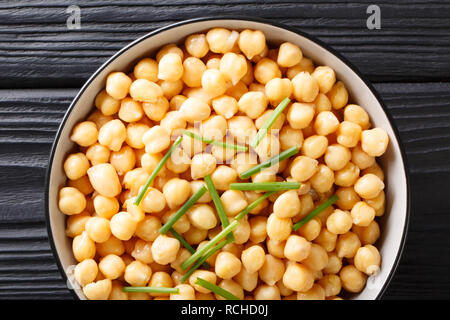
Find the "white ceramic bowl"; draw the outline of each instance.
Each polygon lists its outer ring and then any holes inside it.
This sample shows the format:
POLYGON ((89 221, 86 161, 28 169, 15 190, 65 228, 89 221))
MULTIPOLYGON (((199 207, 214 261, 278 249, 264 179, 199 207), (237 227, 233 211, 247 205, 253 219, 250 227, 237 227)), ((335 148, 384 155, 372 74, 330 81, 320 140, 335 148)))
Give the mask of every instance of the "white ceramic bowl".
MULTIPOLYGON (((216 27, 223 27, 239 30, 249 28, 263 31, 269 43, 277 45, 287 41, 297 44, 306 56, 312 59, 318 65, 327 65, 335 70, 338 78, 344 82, 353 101, 366 109, 374 126, 384 128, 390 136, 390 143, 387 151, 380 161, 385 172, 386 180, 386 213, 381 220, 382 234, 377 244, 382 256, 381 272, 375 277, 369 280, 364 290, 360 294, 352 295, 352 299, 376 299, 381 297, 393 275, 399 261, 404 244, 408 225, 409 197, 405 157, 390 115, 370 84, 344 59, 333 50, 314 38, 290 27, 265 20, 246 17, 236 18, 202 18, 184 21, 153 31, 131 43, 117 53, 101 66, 84 85, 70 106, 57 133, 51 153, 47 175, 46 199, 46 212, 49 237, 61 274, 66 280, 71 271, 70 267, 76 263, 72 253, 71 240, 65 234, 65 215, 58 210, 58 191, 64 184, 66 179, 63 169, 64 156, 75 147, 69 136, 74 125, 85 118, 93 109, 95 95, 104 88, 106 76, 113 71, 129 70, 140 58, 153 54, 165 44, 183 41, 186 36, 216 27)), ((73 290, 78 298, 85 299, 81 289, 74 288, 73 290)))

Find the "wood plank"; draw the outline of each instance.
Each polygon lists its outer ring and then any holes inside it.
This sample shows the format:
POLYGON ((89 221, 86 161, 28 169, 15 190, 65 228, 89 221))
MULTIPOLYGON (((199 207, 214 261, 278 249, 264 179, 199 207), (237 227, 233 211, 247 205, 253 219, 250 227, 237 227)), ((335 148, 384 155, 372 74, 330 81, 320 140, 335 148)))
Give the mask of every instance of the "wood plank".
POLYGON ((68 2, 53 0, 49 1, 17 1, 13 4, 6 2, 0 4, 0 62, 3 71, 0 75, 0 87, 18 88, 25 87, 78 87, 109 57, 126 44, 152 30, 183 19, 201 16, 226 15, 234 16, 239 15, 259 16, 290 25, 316 36, 342 53, 373 81, 419 81, 450 80, 450 21, 448 17, 450 2, 419 1, 394 3, 390 1, 377 1, 381 9, 382 25, 381 30, 367 30, 366 25, 366 9, 373 1, 356 1, 346 2, 327 0, 302 2, 290 1, 264 1, 264 6, 257 5, 257 1, 251 0, 244 3, 237 1, 206 1, 202 0, 186 3, 180 0, 160 1, 115 1, 114 6, 101 1, 91 1, 81 5, 82 30, 68 30, 66 24, 68 2))

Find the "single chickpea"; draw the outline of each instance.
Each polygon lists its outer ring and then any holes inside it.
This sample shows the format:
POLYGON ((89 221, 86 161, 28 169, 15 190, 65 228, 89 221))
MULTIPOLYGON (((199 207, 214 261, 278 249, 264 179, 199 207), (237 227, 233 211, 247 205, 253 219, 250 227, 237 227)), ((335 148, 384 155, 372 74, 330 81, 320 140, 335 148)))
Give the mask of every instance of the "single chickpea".
POLYGON ((171 293, 170 296, 170 300, 195 300, 195 291, 193 287, 187 284, 180 284, 175 287, 179 289, 179 293, 171 293))
POLYGON ((68 218, 66 222, 66 228, 65 233, 67 237, 73 238, 76 236, 80 235, 84 230, 85 232, 85 226, 86 222, 90 219, 90 216, 88 212, 82 212, 82 213, 70 216, 68 218))
POLYGON ((228 120, 228 129, 232 136, 235 137, 238 143, 247 143, 255 136, 257 131, 253 121, 250 117, 246 116, 235 116, 228 120))
POLYGON ((304 265, 312 271, 320 271, 325 268, 328 262, 328 255, 324 248, 317 244, 313 243, 312 245, 311 243, 311 248, 310 253, 307 258, 302 261, 303 266, 304 265))
POLYGON ((329 146, 328 146, 324 156, 324 160, 326 164, 330 169, 334 171, 338 171, 344 168, 349 162, 352 156, 352 154, 349 149, 345 147, 338 144, 334 144, 329 146))
POLYGON ((206 119, 210 116, 211 109, 207 103, 197 98, 191 97, 186 100, 181 106, 179 111, 181 114, 184 120, 193 123, 197 121, 202 121, 206 119))
POLYGON ((314 128, 316 132, 320 135, 325 136, 330 134, 334 132, 338 129, 339 125, 339 121, 332 111, 323 111, 319 113, 318 114, 314 123, 314 128))
MULTIPOLYGON (((255 150, 259 157, 261 161, 266 161, 275 156, 279 154, 280 148, 278 136, 277 137, 276 132, 270 132, 264 136, 259 143, 255 150)), ((265 169, 270 172, 275 168, 270 168, 272 169, 265 169)))
POLYGON ((202 136, 208 139, 221 140, 222 140, 225 135, 226 135, 227 123, 226 119, 222 116, 218 115, 214 115, 202 122, 200 130, 202 136))
POLYGON ((127 265, 125 269, 124 276, 125 281, 132 286, 146 286, 150 279, 152 274, 152 269, 148 265, 136 260, 127 265))
POLYGON ((293 90, 293 94, 295 98, 299 101, 304 102, 313 102, 318 94, 319 92, 319 87, 316 79, 312 77, 309 73, 305 72, 301 72, 295 76, 292 80, 293 90))
POLYGON ((351 228, 353 223, 351 215, 347 212, 337 209, 328 217, 326 224, 329 231, 335 234, 344 234, 348 232, 351 228))
POLYGON ((122 211, 116 214, 111 218, 110 225, 111 231, 114 236, 121 240, 129 240, 133 235, 137 227, 137 223, 133 216, 127 212, 122 211))
POLYGON ((317 238, 321 232, 322 224, 321 220, 317 218, 314 218, 305 224, 298 230, 298 234, 306 239, 306 240, 311 241, 317 238))
POLYGON ((191 175, 194 180, 205 177, 207 175, 213 173, 216 168, 216 158, 212 155, 208 153, 195 154, 191 161, 191 175))
POLYGON ((273 78, 265 84, 265 94, 269 100, 272 105, 277 105, 285 98, 291 96, 293 89, 292 83, 289 79, 285 78, 281 79, 282 78, 273 78))
POLYGON ((291 127, 295 129, 303 129, 309 126, 314 117, 315 111, 313 104, 301 103, 295 102, 289 107, 287 115, 287 119, 291 127))
POLYGON ((284 249, 286 244, 286 241, 279 241, 271 239, 267 239, 266 244, 267 249, 268 253, 277 258, 283 259, 286 258, 284 253, 284 249))
POLYGON ((126 199, 122 199, 123 202, 129 198, 137 194, 138 193, 140 188, 144 185, 148 178, 150 174, 144 169, 142 168, 136 168, 132 170, 127 172, 124 176, 122 180, 123 186, 124 184, 125 189, 129 189, 128 197, 126 199))
POLYGON ((134 122, 138 121, 143 117, 144 113, 141 103, 132 99, 128 97, 125 97, 121 102, 120 108, 118 114, 119 118, 124 121, 127 122, 134 122))
POLYGON ((96 249, 95 242, 89 238, 89 237, 86 231, 83 231, 82 233, 74 238, 72 244, 72 250, 75 258, 78 262, 82 262, 84 260, 88 259, 92 259, 95 257, 96 249))
POLYGON ((286 43, 281 44, 279 48, 277 60, 277 63, 282 67, 288 67, 286 68, 292 67, 298 64, 302 59, 303 55, 301 50, 298 46, 294 44, 289 42, 284 42, 286 43))
POLYGON ((134 68, 134 75, 136 79, 145 79, 149 81, 156 82, 158 79, 158 63, 154 60, 150 58, 144 58, 138 62, 134 68))
POLYGON ((105 218, 99 217, 91 217, 86 223, 85 228, 88 235, 92 240, 98 243, 100 243, 104 242, 109 239, 110 235, 111 235, 110 224, 109 220, 105 218))
POLYGON ((336 252, 339 257, 352 258, 356 255, 357 250, 361 247, 361 243, 357 235, 350 231, 346 233, 339 235, 336 245, 336 252))
POLYGON ((98 138, 99 143, 107 147, 113 151, 119 151, 122 146, 122 143, 125 141, 127 132, 124 124, 120 120, 116 119, 110 121, 106 123, 101 127, 99 131, 98 138))
POLYGON ((342 263, 342 258, 338 257, 336 253, 334 252, 329 252, 328 255, 328 263, 326 267, 322 270, 327 274, 337 274, 341 269, 343 264, 342 263))
POLYGON ((98 267, 96 261, 92 259, 86 259, 79 263, 75 266, 74 275, 77 282, 83 287, 94 281, 96 279, 98 272, 98 267))
POLYGON ((154 241, 151 248, 152 253, 154 261, 160 264, 165 265, 172 262, 176 259, 178 251, 180 248, 180 242, 176 239, 163 235, 159 235, 154 241))
MULTIPOLYGON (((240 221, 237 227, 233 230, 233 234, 235 239, 235 243, 237 244, 241 244, 245 243, 249 240, 251 231, 250 225, 247 217, 240 221)), ((230 219, 230 223, 234 221, 234 219, 230 219)))
POLYGON ((110 149, 98 143, 96 143, 88 148, 86 152, 86 156, 93 166, 97 164, 104 163, 108 162, 110 154, 110 149))
POLYGON ((314 242, 321 246, 321 247, 325 249, 325 251, 330 252, 334 250, 336 245, 337 239, 337 234, 330 232, 327 228, 323 228, 320 232, 320 233, 314 240, 314 242))
POLYGON ((203 61, 197 58, 193 57, 188 57, 190 58, 185 59, 183 63, 184 72, 182 78, 183 82, 189 87, 200 87, 202 84, 202 75, 207 70, 206 66, 203 61))
POLYGON ((253 153, 238 153, 235 157, 231 162, 231 167, 236 170, 238 174, 240 174, 245 171, 248 170, 253 167, 258 163, 257 160, 257 156, 253 153))
POLYGON ((72 154, 67 157, 64 163, 64 170, 67 177, 72 180, 76 180, 84 176, 89 168, 89 161, 85 155, 84 153, 74 153, 76 154, 72 154))
POLYGON ((332 106, 330 101, 326 95, 322 93, 319 93, 314 101, 315 108, 317 113, 319 113, 325 111, 330 111, 332 110, 332 106))
POLYGON ((190 157, 189 156, 182 148, 178 147, 173 151, 173 152, 166 163, 166 168, 174 173, 179 174, 183 173, 184 172, 189 169, 191 161, 190 157))
POLYGON ((256 272, 252 273, 248 272, 245 268, 241 268, 240 272, 234 277, 234 281, 236 281, 245 291, 249 291, 249 292, 253 291, 256 287, 258 283, 258 273, 256 272))
POLYGON ((261 216, 256 216, 256 217, 249 219, 249 221, 251 229, 250 240, 254 243, 258 243, 262 242, 266 239, 267 235, 267 217, 261 216))
POLYGON ((125 141, 129 146, 135 149, 142 149, 146 146, 145 145, 142 140, 143 137, 146 131, 147 131, 151 128, 149 126, 143 123, 130 123, 127 127, 127 137, 125 141))
POLYGON ((255 273, 261 269, 265 261, 265 254, 264 250, 261 246, 257 245, 252 245, 252 246, 243 251, 241 257, 242 263, 244 267, 247 271, 249 273, 255 273))
POLYGON ((366 227, 353 226, 352 231, 357 234, 363 245, 373 244, 377 241, 380 236, 380 228, 377 222, 373 221, 366 227))
MULTIPOLYGON (((205 186, 206 188, 206 184, 204 181, 200 180, 195 180, 197 181, 192 181, 190 182, 191 188, 191 195, 192 195, 198 191, 202 186, 205 186)), ((207 203, 212 201, 211 195, 207 192, 196 202, 201 203, 207 203)))
POLYGON ((361 135, 361 128, 359 125, 352 122, 346 121, 342 121, 344 122, 341 122, 337 131, 337 142, 342 145, 349 148, 355 147, 358 143, 361 135))
POLYGON ((297 156, 293 161, 291 165, 290 174, 295 180, 299 182, 303 182, 308 180, 319 170, 318 161, 309 157, 303 156, 297 156))
POLYGON ((249 89, 248 89, 246 84, 242 81, 238 81, 235 85, 230 85, 232 86, 228 87, 225 93, 226 96, 229 96, 237 100, 239 100, 245 93, 249 92, 249 89))
POLYGON ((123 291, 123 286, 120 281, 116 280, 114 281, 112 281, 112 287, 111 292, 109 296, 108 300, 128 300, 128 293, 123 291))
POLYGON ((377 248, 371 245, 365 245, 364 247, 360 247, 357 252, 354 258, 354 265, 359 271, 363 272, 369 276, 375 274, 380 271, 381 258, 380 254, 377 248))
POLYGON ((105 280, 100 280, 96 282, 93 282, 87 285, 83 288, 83 292, 88 299, 91 300, 107 300, 111 292, 112 284, 110 279, 103 279, 105 280))
POLYGON ((248 204, 245 195, 242 191, 236 190, 227 190, 221 195, 220 199, 224 207, 227 216, 234 216, 240 212, 248 206, 248 204))
POLYGON ((162 225, 160 220, 156 217, 152 216, 146 216, 143 220, 139 222, 136 228, 135 232, 136 236, 146 241, 154 241, 159 234, 159 230, 162 225))
POLYGON ((197 291, 201 293, 211 293, 211 291, 197 284, 196 285, 197 278, 201 278, 202 279, 210 282, 214 284, 216 283, 217 279, 217 277, 215 273, 211 271, 203 270, 195 270, 189 278, 189 284, 197 291))
POLYGON ((137 79, 131 84, 130 89, 130 95, 134 100, 144 102, 156 102, 159 98, 163 96, 163 92, 160 86, 154 82, 144 79, 137 79))
POLYGON ((378 194, 378 196, 372 199, 367 199, 366 201, 371 207, 375 209, 375 215, 377 216, 381 216, 384 214, 385 208, 385 193, 386 192, 382 191, 378 194))
POLYGON ((232 97, 226 95, 222 95, 222 96, 217 97, 212 100, 212 106, 214 110, 217 114, 222 115, 225 119, 229 119, 233 117, 238 111, 238 107, 236 99, 232 97))
POLYGON ((295 291, 300 292, 305 292, 312 288, 314 284, 314 279, 313 272, 307 267, 303 265, 294 262, 289 264, 286 269, 286 271, 283 276, 283 284, 288 288, 295 291))
POLYGON ((260 92, 255 92, 251 91, 246 93, 239 99, 238 104, 239 111, 244 113, 252 119, 256 119, 265 111, 268 105, 268 100, 265 94, 260 92))
POLYGON ((197 58, 201 58, 205 56, 208 52, 209 51, 209 47, 205 34, 192 34, 186 38, 185 43, 186 50, 187 50, 189 54, 197 58))
POLYGON ((300 213, 301 207, 301 203, 298 195, 295 190, 289 190, 280 195, 274 203, 273 207, 273 211, 276 216, 280 218, 291 218, 295 216, 300 213))
MULTIPOLYGON (((101 90, 103 91, 99 92, 95 99, 95 104, 96 108, 100 110, 102 112, 98 115, 98 120, 99 120, 105 116, 110 116, 118 112, 118 111, 120 107, 120 99, 115 99, 108 94, 106 90, 101 90)), ((98 125, 97 121, 92 121, 95 119, 88 119, 90 120, 97 124, 97 127, 99 128, 102 126, 98 126, 98 125)))
POLYGON ((383 181, 379 179, 376 175, 370 173, 365 175, 358 179, 354 186, 354 190, 358 193, 358 195, 365 199, 372 199, 378 196, 380 192, 384 189, 384 185, 383 181))
MULTIPOLYGON (((225 279, 220 282, 218 286, 221 288, 226 290, 234 295, 239 299, 242 300, 244 299, 244 295, 243 288, 236 282, 230 279, 225 279)), ((218 300, 224 300, 226 299, 221 296, 215 293, 215 298, 218 300)))
POLYGON ((267 222, 267 234, 270 238, 274 240, 281 241, 286 240, 289 236, 291 232, 292 224, 292 220, 289 218, 279 218, 276 214, 272 214, 268 217, 267 222))
MULTIPOLYGON (((164 288, 168 288, 173 287, 173 281, 171 277, 167 272, 162 271, 158 271, 153 273, 150 281, 149 284, 150 287, 164 288)), ((170 294, 166 293, 151 293, 150 295, 154 297, 161 298, 165 297, 168 298, 170 294)))
POLYGON ((254 292, 254 299, 257 300, 279 300, 281 299, 280 292, 279 288, 275 285, 267 285, 261 284, 254 292))
POLYGON ((151 128, 143 135, 142 140, 145 145, 145 149, 147 153, 155 154, 160 152, 166 149, 170 144, 170 135, 165 128, 157 125, 151 128))
MULTIPOLYGON (((257 129, 258 129, 262 128, 265 122, 272 116, 273 110, 265 110, 255 121, 255 125, 257 129)), ((281 113, 276 119, 272 125, 270 129, 272 132, 277 131, 282 129, 285 119, 285 114, 281 113)))
POLYGON ((360 169, 355 165, 351 162, 348 162, 343 168, 335 172, 335 184, 342 187, 349 187, 351 186, 359 179, 360 169))
POLYGON ((310 158, 315 159, 319 158, 326 152, 328 145, 328 139, 325 137, 321 135, 314 135, 305 139, 302 146, 302 153, 306 156, 310 158))
POLYGON ((279 135, 280 143, 281 150, 285 150, 290 148, 294 146, 301 148, 301 147, 303 143, 303 134, 301 130, 292 128, 290 125, 285 125, 281 130, 279 135))
POLYGON ((297 293, 294 300, 325 300, 325 290, 318 284, 314 284, 311 289, 305 292, 297 292, 297 293))
POLYGON ((148 118, 155 121, 161 121, 165 116, 169 108, 169 103, 166 97, 159 97, 153 102, 145 102, 142 104, 143 110, 148 118))
POLYGON ((318 66, 311 75, 317 82, 319 87, 320 92, 324 93, 325 94, 331 90, 336 81, 336 78, 334 70, 327 66, 318 66))
POLYGON ((373 165, 363 170, 362 171, 362 175, 365 175, 370 173, 376 175, 380 180, 384 181, 384 173, 380 166, 375 162, 373 165))
MULTIPOLYGON (((262 196, 262 194, 254 191, 245 191, 244 193, 246 197, 248 203, 251 203, 255 201, 262 196)), ((250 211, 251 214, 256 214, 260 213, 263 209, 267 207, 269 203, 267 199, 264 199, 261 203, 250 211)))
POLYGON ((380 156, 384 154, 387 148, 389 141, 389 137, 387 133, 384 129, 380 128, 374 128, 374 129, 362 131, 361 136, 361 146, 364 151, 370 156, 376 157, 380 156))
POLYGON ((351 215, 353 219, 353 223, 358 226, 366 227, 367 226, 372 222, 375 217, 375 210, 365 202, 361 201, 354 205, 351 211, 351 215))
POLYGON ((264 35, 265 34, 258 30, 254 31, 247 29, 240 33, 238 43, 240 49, 245 55, 250 61, 254 56, 261 54, 264 50, 266 46, 266 40, 264 35))
POLYGON ((302 72, 307 72, 311 74, 312 74, 315 68, 313 61, 309 58, 303 57, 298 64, 295 65, 287 69, 286 73, 288 78, 292 80, 296 75, 302 72))
POLYGON ((347 121, 353 122, 359 125, 362 129, 367 130, 370 126, 370 121, 369 117, 367 113, 363 108, 358 105, 352 104, 350 104, 345 107, 344 112, 344 120, 347 121))
POLYGON ((170 208, 174 208, 182 204, 187 200, 190 195, 191 191, 191 186, 187 180, 177 178, 173 178, 166 183, 163 188, 163 193, 165 197, 167 203, 170 208))
POLYGON ((207 32, 206 36, 206 40, 209 46, 209 50, 215 53, 220 53, 224 54, 232 50, 234 44, 237 39, 233 39, 235 40, 230 43, 230 39, 232 32, 224 28, 212 28, 207 32))
POLYGON ((340 109, 346 106, 348 101, 348 92, 345 86, 342 81, 337 81, 333 86, 330 91, 327 92, 327 95, 334 109, 340 109))
POLYGON ((136 161, 136 157, 135 153, 131 147, 127 146, 123 146, 119 151, 113 152, 111 154, 110 158, 110 162, 114 167, 119 175, 122 175, 127 172, 131 170, 135 167, 136 161))
POLYGON ((255 80, 264 85, 268 83, 271 80, 275 78, 281 78, 282 74, 277 63, 272 60, 267 58, 263 58, 257 63, 254 69, 254 74, 255 80))
POLYGON ((356 203, 360 201, 360 197, 358 195, 355 191, 353 187, 342 187, 336 190, 336 194, 339 198, 336 202, 336 204, 340 209, 345 210, 351 210, 356 203))
POLYGON ((232 183, 236 181, 238 176, 236 170, 228 166, 224 165, 219 165, 214 171, 211 175, 211 178, 217 190, 224 191, 228 190, 229 188, 230 183, 232 183))
POLYGON ((228 86, 227 82, 228 78, 226 74, 225 74, 219 70, 215 69, 208 69, 203 72, 201 82, 202 88, 213 97, 216 97, 224 94, 228 86))
POLYGON ((240 260, 236 256, 231 253, 227 252, 220 252, 216 258, 215 267, 215 272, 217 276, 223 279, 230 279, 240 272, 242 264, 240 260))
POLYGON ((284 249, 284 256, 288 259, 292 261, 300 262, 308 257, 311 251, 311 243, 304 238, 296 235, 290 235, 286 242, 284 249))
POLYGON ((109 254, 114 254, 120 256, 125 252, 125 250, 124 243, 120 240, 113 236, 111 236, 108 240, 102 243, 100 243, 96 244, 96 252, 97 252, 99 256, 103 257, 108 255, 109 254))
POLYGON ((350 292, 357 293, 361 291, 364 287, 366 283, 366 278, 368 278, 353 265, 347 265, 341 269, 340 273, 340 277, 342 285, 344 289, 350 292))
POLYGON ((341 280, 339 276, 334 274, 329 274, 331 275, 326 275, 319 280, 318 283, 322 288, 324 288, 326 297, 334 296, 339 294, 341 290, 341 280))
POLYGON ((84 121, 77 124, 73 129, 71 134, 70 139, 76 143, 80 146, 85 147, 91 146, 97 142, 98 132, 97 127, 95 123, 91 121, 84 121))
POLYGON ((108 197, 114 197, 118 195, 121 191, 121 186, 116 170, 111 164, 105 163, 101 164, 95 165, 88 169, 87 173, 91 184, 96 191, 101 195, 108 197))
MULTIPOLYGON (((315 206, 314 203, 312 196, 309 193, 310 189, 309 191, 308 189, 306 193, 301 195, 300 198, 301 204, 301 208, 300 217, 303 217, 313 210, 315 206)), ((310 184, 308 183, 310 182, 306 183, 304 184, 306 185, 310 184)))
POLYGON ((111 280, 119 278, 123 273, 125 269, 126 266, 121 257, 118 256, 113 254, 111 254, 106 256, 101 259, 98 266, 103 275, 108 279, 112 279, 111 280))
POLYGON ((182 60, 178 54, 169 52, 163 55, 159 61, 158 68, 158 78, 163 80, 174 81, 180 80, 183 74, 183 69, 182 60))
POLYGON ((217 219, 214 211, 209 205, 205 204, 196 204, 189 209, 186 214, 189 219, 190 223, 197 228, 207 230, 214 228, 217 224, 217 219))
POLYGON ((169 105, 169 109, 175 111, 179 110, 183 102, 187 100, 187 97, 183 95, 176 95, 170 99, 169 105))
POLYGON ((241 78, 245 76, 247 72, 247 62, 244 56, 230 52, 224 54, 220 61, 220 71, 228 77, 231 81, 234 86, 241 80, 241 78))
POLYGON ((58 206, 61 212, 67 215, 72 215, 81 213, 86 207, 86 199, 84 195, 77 189, 72 187, 63 187, 59 192, 59 197, 58 206))
POLYGON ((180 79, 175 81, 163 80, 158 81, 157 83, 161 88, 163 92, 164 97, 169 100, 173 97, 180 94, 184 88, 184 84, 182 80, 180 79))
POLYGON ((186 128, 186 120, 185 120, 181 111, 170 111, 168 112, 167 112, 165 117, 160 121, 160 126, 164 128, 171 134, 177 130, 180 130, 186 128))
POLYGON ((113 99, 120 100, 126 97, 129 91, 132 81, 125 73, 121 72, 112 72, 107 76, 106 83, 106 91, 113 99))
POLYGON ((278 281, 282 279, 285 272, 285 266, 282 260, 276 258, 269 254, 267 254, 263 265, 258 271, 260 279, 270 286, 274 286, 278 281))

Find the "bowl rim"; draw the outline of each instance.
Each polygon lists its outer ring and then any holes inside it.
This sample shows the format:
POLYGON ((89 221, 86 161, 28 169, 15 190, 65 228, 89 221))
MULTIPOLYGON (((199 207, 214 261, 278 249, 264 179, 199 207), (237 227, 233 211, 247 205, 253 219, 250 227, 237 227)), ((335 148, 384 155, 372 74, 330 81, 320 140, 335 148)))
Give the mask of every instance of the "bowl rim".
MULTIPOLYGON (((278 22, 263 18, 240 15, 226 16, 228 15, 214 15, 209 17, 198 17, 184 20, 173 23, 154 30, 146 34, 131 42, 118 51, 102 64, 86 81, 73 99, 60 124, 51 147, 48 164, 45 175, 45 192, 44 196, 45 208, 45 220, 49 243, 59 271, 64 281, 67 283, 67 276, 57 252, 50 221, 49 200, 49 196, 50 178, 53 165, 53 161, 62 130, 80 98, 91 83, 105 68, 126 51, 137 44, 155 35, 177 27, 197 22, 221 20, 230 20, 249 21, 261 23, 284 29, 302 36, 324 48, 339 59, 352 70, 369 89, 379 103, 386 115, 389 123, 392 128, 398 143, 405 172, 406 186, 406 207, 405 222, 399 248, 395 260, 387 278, 383 286, 379 291, 375 299, 378 300, 382 298, 386 291, 396 272, 405 248, 410 219, 411 196, 409 172, 410 172, 404 145, 400 138, 399 131, 394 124, 393 116, 373 86, 361 72, 346 58, 329 45, 323 42, 317 38, 295 27, 278 22)), ((75 298, 80 299, 72 288, 68 287, 68 289, 75 298)))

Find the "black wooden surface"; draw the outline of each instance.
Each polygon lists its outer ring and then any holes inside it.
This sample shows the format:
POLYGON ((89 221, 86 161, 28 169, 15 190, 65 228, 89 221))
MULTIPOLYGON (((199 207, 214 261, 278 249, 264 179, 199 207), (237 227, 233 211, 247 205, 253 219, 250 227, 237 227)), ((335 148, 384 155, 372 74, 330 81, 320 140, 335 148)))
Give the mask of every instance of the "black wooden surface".
POLYGON ((394 117, 407 153, 410 169, 412 196, 411 221, 407 244, 400 266, 386 294, 386 299, 405 298, 427 299, 436 298, 450 298, 450 95, 450 2, 438 1, 318 1, 194 0, 122 1, 0 1, 0 290, 0 299, 24 298, 39 299, 71 299, 58 271, 47 240, 43 206, 44 177, 51 145, 60 122, 73 97, 89 75, 117 50, 134 39, 156 28, 187 18, 212 15, 251 15, 270 19, 300 28, 331 45, 349 59, 372 81, 394 117), (81 30, 67 30, 65 9, 73 4, 81 6, 81 30), (381 7, 381 30, 366 29, 366 9, 372 3, 381 7))

